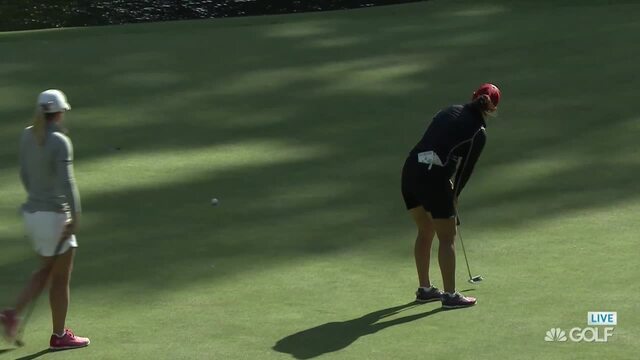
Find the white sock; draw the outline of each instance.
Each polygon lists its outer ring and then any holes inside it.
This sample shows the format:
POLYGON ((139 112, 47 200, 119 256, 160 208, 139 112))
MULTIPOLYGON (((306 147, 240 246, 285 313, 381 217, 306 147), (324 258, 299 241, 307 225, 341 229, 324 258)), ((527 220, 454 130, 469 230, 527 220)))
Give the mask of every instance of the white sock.
POLYGON ((429 291, 431 290, 433 286, 428 286, 430 287, 421 287, 419 288, 425 291, 429 291))
POLYGON ((66 335, 66 331, 64 331, 62 335, 59 335, 54 333, 54 335, 58 337, 58 338, 62 338, 66 335))

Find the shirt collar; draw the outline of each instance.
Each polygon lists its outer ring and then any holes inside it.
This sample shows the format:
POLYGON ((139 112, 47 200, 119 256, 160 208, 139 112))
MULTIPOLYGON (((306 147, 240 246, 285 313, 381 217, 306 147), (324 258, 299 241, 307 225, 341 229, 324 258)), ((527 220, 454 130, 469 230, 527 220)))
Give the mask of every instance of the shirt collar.
POLYGON ((470 103, 466 104, 470 111, 475 117, 477 121, 481 124, 481 126, 486 128, 486 123, 485 118, 482 112, 477 108, 470 103))

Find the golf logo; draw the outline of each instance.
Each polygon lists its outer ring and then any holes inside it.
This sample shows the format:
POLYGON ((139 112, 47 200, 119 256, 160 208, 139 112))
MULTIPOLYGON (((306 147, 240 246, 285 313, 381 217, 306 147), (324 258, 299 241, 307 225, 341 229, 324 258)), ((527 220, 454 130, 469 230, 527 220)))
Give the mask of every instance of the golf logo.
POLYGON ((569 340, 573 342, 607 342, 612 335, 615 328, 611 325, 617 325, 617 312, 588 312, 587 317, 587 324, 589 327, 582 328, 578 327, 574 327, 567 332, 560 328, 552 328, 546 332, 544 339, 547 342, 566 342, 569 340))
POLYGON ((560 329, 561 328, 553 328, 548 331, 547 332, 545 337, 544 340, 548 342, 557 341, 562 342, 567 341, 566 333, 565 331, 560 329))

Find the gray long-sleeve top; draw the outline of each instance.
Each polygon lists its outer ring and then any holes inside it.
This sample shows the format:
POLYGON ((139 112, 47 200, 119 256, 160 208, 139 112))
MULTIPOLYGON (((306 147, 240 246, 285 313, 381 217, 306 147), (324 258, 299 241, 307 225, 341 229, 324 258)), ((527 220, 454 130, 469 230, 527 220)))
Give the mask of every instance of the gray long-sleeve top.
POLYGON ((73 148, 71 140, 64 134, 62 129, 53 123, 48 123, 46 130, 46 139, 43 146, 39 145, 31 127, 27 128, 23 131, 20 146, 20 176, 24 187, 28 194, 27 202, 23 206, 24 211, 32 213, 38 211, 65 212, 70 211, 73 217, 81 212, 81 203, 78 189, 75 181, 73 167, 73 148))

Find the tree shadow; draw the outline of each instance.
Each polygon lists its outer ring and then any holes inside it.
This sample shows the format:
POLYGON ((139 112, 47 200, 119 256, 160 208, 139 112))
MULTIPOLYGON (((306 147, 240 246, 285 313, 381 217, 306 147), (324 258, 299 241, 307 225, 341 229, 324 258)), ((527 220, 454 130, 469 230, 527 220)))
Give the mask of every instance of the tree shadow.
POLYGON ((406 304, 379 310, 354 319, 340 322, 330 322, 288 336, 278 341, 273 347, 275 351, 289 354, 297 359, 309 359, 347 348, 361 337, 373 334, 390 327, 407 323, 431 316, 443 311, 442 307, 425 312, 379 323, 378 321, 419 305, 413 301, 406 304))
MULTIPOLYGON (((622 202, 638 196, 636 180, 640 168, 632 163, 607 165, 591 172, 592 164, 620 157, 636 148, 635 137, 621 138, 620 133, 636 133, 624 124, 638 112, 634 107, 619 108, 619 101, 604 102, 591 109, 585 81, 617 83, 606 96, 630 102, 637 86, 627 78, 635 63, 628 62, 626 37, 612 37, 600 27, 588 32, 599 38, 605 36, 610 66, 584 78, 585 68, 599 67, 600 58, 579 52, 579 62, 562 41, 591 50, 591 38, 576 37, 581 32, 557 32, 552 44, 540 43, 538 18, 516 12, 442 19, 432 6, 413 5, 381 10, 295 18, 281 26, 268 25, 271 19, 243 19, 246 29, 235 26, 241 22, 191 22, 22 34, 0 40, 7 45, 5 86, 21 104, 0 111, 1 118, 17 119, 30 117, 32 97, 45 84, 60 84, 79 105, 72 115, 86 119, 70 126, 78 154, 78 177, 82 192, 87 177, 104 187, 84 195, 87 222, 83 224, 75 284, 81 287, 118 283, 167 292, 201 279, 212 279, 319 253, 337 252, 366 243, 374 243, 408 228, 399 193, 399 167, 436 107, 461 100, 460 92, 490 77, 505 87, 504 119, 490 126, 490 141, 462 203, 471 224, 519 226, 525 220, 552 218, 570 211, 622 202), (224 169, 213 167, 194 176, 160 185, 113 189, 113 182, 136 183, 140 169, 109 162, 114 168, 98 173, 83 173, 83 165, 115 158, 126 164, 130 156, 205 148, 214 144, 244 144, 253 140, 287 141, 293 153, 298 145, 318 146, 332 151, 312 159, 224 169), (576 164, 527 182, 502 178, 498 170, 565 153, 570 147, 576 164), (314 41, 339 41, 342 35, 354 43, 341 49, 314 46, 314 41), (495 178, 505 179, 512 188, 495 192, 495 178), (209 198, 221 195, 222 205, 214 210, 207 206, 209 198), (39 55, 60 48, 65 55, 51 59, 39 55), (491 180, 490 192, 477 187, 483 177, 491 180), (480 51, 499 55, 485 61, 474 56, 480 51), (567 191, 567 184, 579 185, 583 190, 579 195, 567 191), (555 97, 546 96, 547 84, 554 83, 555 97), (126 149, 116 154, 106 149, 113 144, 126 149), (300 31, 296 36, 283 36, 282 29, 300 31), (397 10, 403 21, 388 15, 387 10, 397 10), (118 93, 118 105, 104 103, 118 93), (566 134, 579 135, 568 147, 566 134), (97 40, 107 41, 109 46, 94 47, 97 40), (603 135, 603 126, 618 130, 603 135), (532 40, 540 48, 532 54, 532 40), (465 37, 480 30, 480 37, 465 37), (200 46, 211 41, 216 47, 200 46)), ((32 262, 15 258, 0 264, 0 293, 17 273, 26 273, 32 262)), ((16 145, 0 148, 0 171, 15 171, 16 145)), ((21 124, 0 125, 0 143, 15 144, 21 124)), ((545 19, 545 32, 566 27, 565 17, 545 19)), ((608 16, 599 23, 637 26, 637 20, 608 16)), ((182 164, 158 165, 155 174, 181 172, 182 164)), ((228 154, 211 152, 210 157, 223 157, 228 154)))

